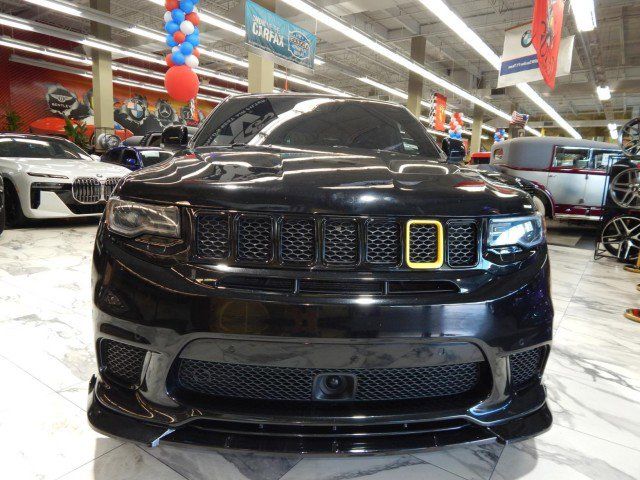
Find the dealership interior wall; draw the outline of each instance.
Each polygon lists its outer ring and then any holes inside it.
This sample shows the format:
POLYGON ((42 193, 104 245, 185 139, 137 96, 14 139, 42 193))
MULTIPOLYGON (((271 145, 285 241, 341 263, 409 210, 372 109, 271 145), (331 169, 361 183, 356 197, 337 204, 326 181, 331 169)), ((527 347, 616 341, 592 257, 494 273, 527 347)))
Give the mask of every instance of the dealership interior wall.
MULTIPOLYGON (((532 23, 533 0, 255 0, 257 4, 318 37, 314 69, 300 68, 246 46, 244 0, 20 0, 0 0, 0 172, 2 179, 0 224, 0 399, 1 477, 9 479, 418 479, 640 479, 640 326, 638 322, 640 235, 640 120, 640 58, 640 2, 636 0, 566 0, 561 37, 574 39, 567 74, 556 78, 553 90, 539 77, 498 88, 506 31, 532 23), (297 161, 291 147, 277 165, 266 164, 276 154, 265 145, 255 166, 241 141, 220 153, 195 149, 207 165, 159 135, 178 126, 190 139, 222 102, 246 94, 285 96, 289 92, 315 94, 346 101, 361 98, 406 106, 438 144, 460 136, 467 156, 441 180, 395 151, 340 152, 338 160, 309 147, 297 161), (371 363, 389 361, 385 348, 399 339, 383 329, 380 312, 395 306, 410 309, 430 327, 411 331, 411 355, 443 356, 447 359, 420 359, 430 368, 466 365, 453 353, 436 353, 429 341, 474 345, 494 384, 484 396, 509 398, 494 411, 464 410, 459 415, 419 417, 431 402, 413 402, 413 418, 377 425, 407 406, 401 402, 366 410, 369 426, 359 423, 360 406, 337 402, 330 408, 348 408, 351 425, 327 415, 317 379, 338 372, 355 393, 366 385, 362 368, 327 369, 261 343, 271 332, 258 328, 279 301, 281 320, 295 317, 288 341, 309 347, 308 324, 322 332, 315 360, 332 356, 332 348, 370 342, 371 363), (221 358, 243 359, 252 366, 277 356, 260 375, 238 368, 233 381, 250 386, 285 365, 313 372, 313 403, 290 408, 300 415, 287 444, 280 441, 292 425, 276 421, 286 408, 270 397, 251 404, 251 427, 239 420, 248 399, 186 431, 179 422, 215 408, 217 403, 181 403, 185 397, 167 396, 164 404, 148 402, 148 392, 173 388, 172 380, 158 386, 150 378, 166 351, 198 337, 190 330, 206 316, 219 316, 220 329, 207 332, 218 343, 221 358), (179 189, 215 181, 222 182, 225 228, 237 233, 246 216, 272 215, 266 235, 273 260, 245 267, 232 261, 243 246, 229 247, 227 262, 207 263, 203 254, 181 257, 153 282, 139 258, 173 250, 184 235, 196 235, 221 217, 202 217, 200 202, 211 202, 212 191, 195 198, 179 189), (281 252, 287 215, 312 221, 312 242, 326 242, 332 217, 349 215, 363 250, 380 218, 400 218, 388 235, 397 235, 397 266, 382 273, 362 250, 357 271, 330 263, 325 243, 313 255, 317 262, 288 268, 281 252), (172 99, 165 89, 167 8, 191 10, 195 2, 199 18, 198 96, 187 102, 172 99), (490 244, 496 216, 537 219, 546 231, 548 261, 541 261, 540 274, 513 290, 520 300, 508 306, 466 290, 465 278, 526 271, 539 255, 546 255, 544 234, 533 244, 490 244), (178 236, 142 247, 129 237, 114 241, 102 215, 112 191, 177 210, 178 236), (140 350, 144 383, 111 384, 104 337, 140 350), (73 158, 84 166, 8 153, 13 141, 37 148, 80 127, 85 137, 73 158), (226 302, 234 326, 224 325, 224 315, 200 304, 204 287, 228 301, 238 284, 218 291, 220 276, 232 272, 236 279, 255 275, 239 309, 226 302), (440 255, 430 265, 411 262, 412 222, 438 225, 440 255), (452 261, 454 226, 471 219, 475 258, 467 271, 452 261), (512 388, 514 354, 538 352, 528 390, 512 388), (297 173, 313 176, 308 191, 319 192, 316 204, 298 204, 277 189, 292 185, 297 173), (493 324, 490 341, 478 326, 476 339, 466 335, 465 324, 524 311, 513 323, 493 324), (323 315, 374 323, 360 338, 349 338, 344 324, 323 325, 323 315), (479 214, 459 213, 465 195, 494 195, 479 214), (492 418, 515 411, 535 394, 540 405, 512 416, 508 435, 492 418), (127 332, 126 299, 146 305, 135 328, 127 332), (260 349, 247 355, 234 325, 242 323, 260 349), (533 428, 533 415, 543 403, 553 418, 550 428, 533 428), (319 279, 342 291, 315 290, 304 298, 304 282, 319 279), (447 98, 443 127, 434 124, 436 93, 447 98), (122 318, 94 329, 106 315, 101 301, 121 310, 122 318), (126 423, 125 398, 136 398, 137 428, 126 423), (127 276, 122 292, 100 290, 98 283, 127 276), (139 425, 164 425, 169 417, 175 424, 154 438, 139 425), (259 281, 266 271, 292 282, 292 288, 259 281), (181 332, 171 326, 183 308, 195 305, 181 332), (518 214, 506 208, 520 194, 530 212, 518 214), (175 302, 159 315, 161 300, 138 300, 150 292, 175 302), (449 188, 444 198, 410 197, 421 188, 426 192, 449 188), (124 415, 92 419, 100 396, 102 412, 119 409, 124 415), (216 449, 193 445, 216 429, 216 449), (261 435, 258 448, 242 448, 241 436, 261 435), (183 155, 174 168, 144 162, 183 155), (163 284, 171 275, 192 282, 174 290, 163 284), (424 278, 434 290, 409 290, 393 298, 394 288, 422 288, 424 278), (262 202, 260 186, 275 178, 275 186, 262 202), (121 252, 104 268, 106 247, 121 252), (546 328, 541 304, 554 305, 546 328), (377 293, 365 289, 363 279, 382 285, 377 293), (325 441, 328 448, 313 456, 311 446, 325 441), (342 167, 342 179, 322 184, 342 167), (137 198, 134 182, 147 183, 137 198), (450 300, 453 291, 472 300, 450 300), (151 197, 161 191, 180 199, 151 197), (141 163, 125 163, 127 151, 141 163), (305 425, 312 413, 323 420, 305 425), (457 117, 461 128, 448 132, 457 117), (413 440, 419 429, 425 444, 413 440), (97 187, 95 200, 86 188, 97 187), (446 213, 429 216, 436 207, 446 213), (478 434, 463 436, 466 427, 478 434)), ((213 343, 190 350, 192 362, 212 354, 213 343)), ((414 319, 398 315, 389 328, 392 333, 414 319)), ((505 288, 510 282, 500 274, 486 290, 505 288)), ((409 380, 387 367, 397 390, 409 380)), ((360 118, 364 131, 372 118, 360 118)))

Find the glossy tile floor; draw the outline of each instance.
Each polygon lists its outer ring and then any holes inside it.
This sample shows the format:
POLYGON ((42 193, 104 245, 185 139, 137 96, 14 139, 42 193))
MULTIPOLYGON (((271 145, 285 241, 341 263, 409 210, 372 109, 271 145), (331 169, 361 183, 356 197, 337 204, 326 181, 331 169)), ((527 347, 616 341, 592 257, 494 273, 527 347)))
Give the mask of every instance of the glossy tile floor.
POLYGON ((640 479, 640 326, 621 317, 623 308, 636 305, 640 297, 635 288, 640 276, 626 272, 610 259, 593 262, 590 250, 551 246, 556 320, 555 346, 545 375, 555 422, 551 431, 535 439, 504 447, 494 444, 460 447, 420 454, 354 458, 299 458, 201 451, 165 446, 150 450, 100 436, 90 429, 85 418, 86 385, 94 369, 90 315, 90 259, 96 226, 91 224, 57 225, 6 231, 0 238, 0 472, 0 478, 13 479, 217 479, 294 480, 307 479, 551 479, 640 479))

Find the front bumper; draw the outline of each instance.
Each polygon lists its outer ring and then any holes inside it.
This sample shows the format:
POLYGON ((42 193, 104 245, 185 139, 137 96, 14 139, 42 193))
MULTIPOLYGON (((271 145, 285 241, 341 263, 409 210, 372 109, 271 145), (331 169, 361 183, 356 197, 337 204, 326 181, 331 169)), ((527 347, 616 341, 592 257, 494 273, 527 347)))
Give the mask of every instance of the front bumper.
POLYGON ((551 419, 541 378, 551 339, 553 313, 549 289, 549 268, 546 248, 502 278, 486 279, 492 274, 480 273, 481 281, 454 271, 462 282, 478 284, 464 293, 384 299, 321 296, 299 299, 284 295, 215 290, 193 282, 183 265, 174 267, 151 263, 114 244, 99 232, 94 257, 94 318, 100 373, 90 384, 89 422, 97 431, 153 446, 161 441, 285 453, 356 454, 425 449, 454 444, 494 440, 509 442, 539 434, 550 427, 551 419), (228 398, 184 391, 177 379, 177 366, 184 358, 198 361, 292 369, 313 368, 342 372, 355 367, 375 370, 483 362, 487 375, 473 393, 429 400, 362 402, 287 401, 228 398), (101 345, 106 339, 145 351, 144 364, 135 385, 126 385, 109 375, 101 345), (537 372, 526 384, 514 387, 510 365, 514 354, 535 349, 543 351, 537 372))

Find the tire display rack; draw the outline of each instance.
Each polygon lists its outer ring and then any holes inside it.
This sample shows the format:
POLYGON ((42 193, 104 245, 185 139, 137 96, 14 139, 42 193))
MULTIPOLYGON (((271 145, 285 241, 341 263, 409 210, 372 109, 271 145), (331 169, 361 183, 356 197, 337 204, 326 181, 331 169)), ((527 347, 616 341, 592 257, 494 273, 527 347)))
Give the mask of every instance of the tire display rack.
POLYGON ((618 142, 627 159, 609 166, 607 173, 609 180, 603 193, 603 209, 599 224, 599 232, 596 242, 594 256, 595 260, 605 257, 614 258, 623 263, 637 264, 640 253, 640 117, 633 119, 624 125, 619 133, 618 142))

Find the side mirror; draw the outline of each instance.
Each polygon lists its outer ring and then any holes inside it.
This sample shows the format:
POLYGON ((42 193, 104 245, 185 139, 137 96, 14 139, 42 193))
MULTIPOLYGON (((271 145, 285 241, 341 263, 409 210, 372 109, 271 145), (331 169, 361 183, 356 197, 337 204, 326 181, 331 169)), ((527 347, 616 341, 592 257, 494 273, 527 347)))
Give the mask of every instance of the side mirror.
POLYGON ((463 161, 466 155, 466 150, 464 146, 464 143, 460 140, 448 137, 443 139, 442 144, 442 149, 445 154, 447 158, 447 163, 459 163, 463 161))
POLYGON ((167 127, 162 131, 161 142, 163 147, 185 147, 188 142, 188 130, 186 126, 176 125, 167 127))

